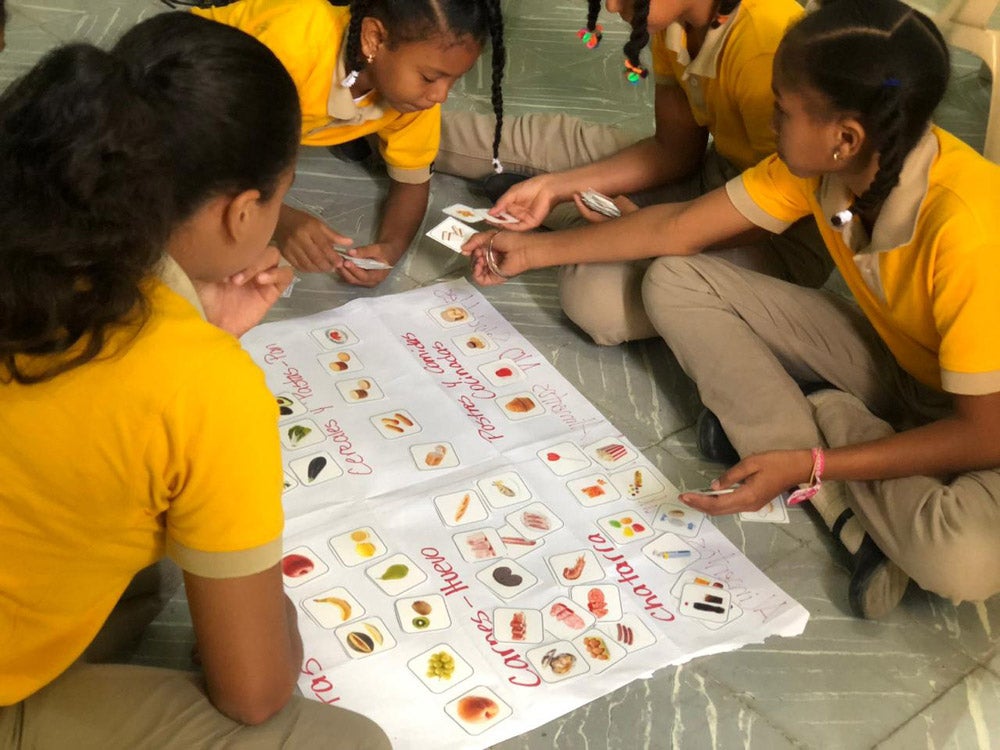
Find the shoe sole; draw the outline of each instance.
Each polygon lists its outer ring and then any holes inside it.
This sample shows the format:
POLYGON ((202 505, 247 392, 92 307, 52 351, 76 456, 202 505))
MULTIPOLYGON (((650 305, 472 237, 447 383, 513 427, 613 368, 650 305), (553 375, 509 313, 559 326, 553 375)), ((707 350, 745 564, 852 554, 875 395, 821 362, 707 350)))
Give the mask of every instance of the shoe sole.
POLYGON ((849 602, 855 615, 864 619, 881 620, 896 608, 904 596, 910 581, 909 576, 896 565, 886 558, 880 563, 873 566, 864 576, 852 576, 849 589, 849 602))

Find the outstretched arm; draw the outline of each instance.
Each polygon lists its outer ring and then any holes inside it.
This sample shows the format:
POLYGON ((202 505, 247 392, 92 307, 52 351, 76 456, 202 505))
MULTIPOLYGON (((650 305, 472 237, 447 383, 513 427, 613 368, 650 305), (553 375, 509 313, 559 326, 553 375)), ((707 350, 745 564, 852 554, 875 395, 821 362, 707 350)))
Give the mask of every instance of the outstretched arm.
POLYGON ((755 229, 754 225, 737 210, 723 187, 690 202, 654 205, 634 212, 615 220, 557 232, 522 234, 503 232, 496 236, 491 232, 476 234, 463 248, 463 253, 472 256, 474 280, 481 284, 498 284, 503 280, 489 271, 485 256, 492 239, 494 261, 499 269, 508 277, 536 268, 559 265, 636 260, 664 255, 690 255, 755 229))
MULTIPOLYGON (((834 480, 865 480, 888 479, 919 475, 946 476, 982 469, 994 469, 1000 466, 1000 443, 995 438, 1000 432, 1000 392, 986 395, 959 395, 954 398, 955 412, 949 417, 874 441, 826 450, 823 478, 834 480)), ((761 508, 772 498, 793 486, 809 481, 812 464, 810 449, 793 451, 773 451, 748 457, 721 475, 716 483, 721 489, 738 482, 743 485, 732 494, 716 497, 687 493, 680 498, 689 505, 712 515, 722 515, 761 508)))

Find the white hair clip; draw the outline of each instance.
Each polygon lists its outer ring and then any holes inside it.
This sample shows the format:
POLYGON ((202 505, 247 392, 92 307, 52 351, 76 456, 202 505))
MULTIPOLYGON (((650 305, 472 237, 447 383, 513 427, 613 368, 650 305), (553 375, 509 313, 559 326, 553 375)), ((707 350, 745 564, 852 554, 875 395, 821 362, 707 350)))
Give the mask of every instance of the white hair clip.
POLYGON ((834 228, 841 229, 852 221, 854 215, 852 209, 845 209, 836 213, 831 217, 830 222, 834 228))
POLYGON ((493 158, 491 162, 495 173, 498 174, 502 174, 504 170, 502 164, 498 158, 493 158))
POLYGON ((342 80, 340 85, 344 88, 351 88, 356 82, 359 76, 359 71, 353 70, 342 80))

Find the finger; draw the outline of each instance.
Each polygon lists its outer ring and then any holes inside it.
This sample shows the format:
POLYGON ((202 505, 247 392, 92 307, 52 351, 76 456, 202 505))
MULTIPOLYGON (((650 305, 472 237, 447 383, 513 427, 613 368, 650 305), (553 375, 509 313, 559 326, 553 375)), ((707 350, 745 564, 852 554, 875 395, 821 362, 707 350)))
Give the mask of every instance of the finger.
POLYGON ((353 245, 353 239, 345 235, 340 234, 334 230, 325 223, 317 219, 315 226, 323 240, 331 244, 348 245, 353 245))
POLYGON ((623 215, 629 213, 639 210, 639 206, 627 196, 623 195, 620 195, 613 199, 613 203, 619 208, 623 215))

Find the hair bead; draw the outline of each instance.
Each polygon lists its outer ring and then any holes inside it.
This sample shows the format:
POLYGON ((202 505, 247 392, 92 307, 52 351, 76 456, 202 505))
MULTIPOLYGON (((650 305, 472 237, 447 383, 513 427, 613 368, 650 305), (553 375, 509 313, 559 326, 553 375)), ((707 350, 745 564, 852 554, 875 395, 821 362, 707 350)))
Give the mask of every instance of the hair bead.
POLYGON ((598 47, 603 37, 603 26, 599 24, 592 30, 585 28, 581 28, 578 32, 578 38, 583 41, 588 49, 594 49, 598 47))
POLYGON ((832 226, 838 229, 842 229, 853 220, 854 214, 852 210, 850 208, 839 211, 831 217, 830 222, 832 226))

